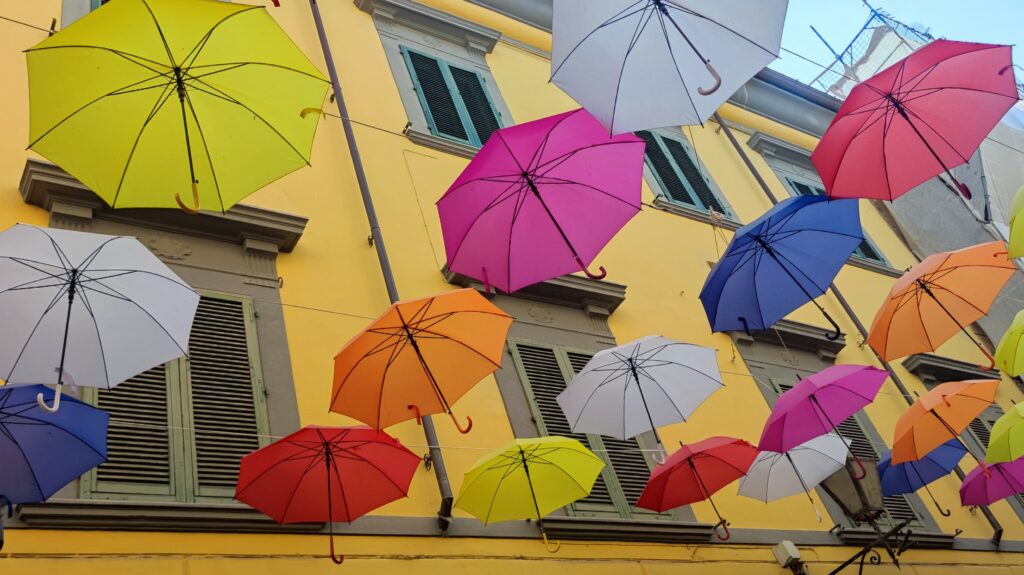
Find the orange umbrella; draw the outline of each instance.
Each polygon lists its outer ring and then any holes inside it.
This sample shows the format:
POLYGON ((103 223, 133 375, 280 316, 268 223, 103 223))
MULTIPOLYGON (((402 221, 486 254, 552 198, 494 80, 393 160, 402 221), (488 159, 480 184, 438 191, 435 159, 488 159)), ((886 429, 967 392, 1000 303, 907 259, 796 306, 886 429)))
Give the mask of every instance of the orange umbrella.
MULTIPOLYGON (((504 343, 513 319, 472 289, 464 289, 437 296, 395 303, 368 327, 347 343, 335 357, 334 379, 330 411, 350 416, 378 430, 426 414, 445 412, 454 418, 451 406, 479 381, 500 367, 504 343)), ((472 419, 468 418, 467 426, 455 425, 466 434, 472 426, 472 419)))
POLYGON ((886 362, 915 353, 933 351, 959 331, 963 331, 991 361, 990 370, 994 365, 992 355, 963 328, 986 315, 993 301, 1016 269, 1007 257, 1005 243, 996 241, 953 251, 933 254, 911 269, 895 282, 885 303, 876 315, 867 342, 886 362))
POLYGON ((993 402, 1000 380, 970 380, 944 383, 935 387, 919 398, 901 415, 896 424, 892 458, 894 464, 917 460, 951 439, 959 439, 959 434, 983 411, 993 402))

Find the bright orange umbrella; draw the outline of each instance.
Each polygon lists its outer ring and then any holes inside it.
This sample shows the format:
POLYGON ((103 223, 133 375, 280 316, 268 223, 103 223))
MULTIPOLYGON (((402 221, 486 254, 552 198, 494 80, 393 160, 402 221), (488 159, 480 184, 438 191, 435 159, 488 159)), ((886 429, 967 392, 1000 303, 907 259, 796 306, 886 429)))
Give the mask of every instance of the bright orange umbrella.
POLYGON ((896 423, 892 459, 893 464, 917 460, 951 439, 959 439, 959 434, 983 411, 993 402, 1000 380, 970 380, 944 383, 935 387, 915 401, 900 417, 896 423))
MULTIPOLYGON (((513 319, 472 289, 465 289, 436 296, 395 303, 368 327, 348 342, 336 356, 330 411, 350 416, 379 430, 403 421, 433 413, 448 413, 455 422, 451 406, 479 381, 500 367, 504 343, 513 319)), ((455 426, 466 434, 472 426, 472 419, 468 418, 467 427, 455 426)))
POLYGON ((1002 242, 991 242, 953 251, 933 254, 911 269, 895 282, 885 303, 876 315, 867 342, 884 360, 889 361, 915 353, 933 351, 959 331, 963 331, 989 359, 994 364, 991 354, 963 328, 987 314, 989 307, 1016 269, 1006 256, 1006 245, 1002 242))

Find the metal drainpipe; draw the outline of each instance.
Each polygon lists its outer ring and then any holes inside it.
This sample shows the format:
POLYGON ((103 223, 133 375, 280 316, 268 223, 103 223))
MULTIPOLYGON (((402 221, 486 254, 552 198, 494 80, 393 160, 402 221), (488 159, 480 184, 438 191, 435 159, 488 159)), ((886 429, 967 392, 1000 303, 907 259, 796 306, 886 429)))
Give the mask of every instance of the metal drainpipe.
MULTIPOLYGON (((382 234, 357 144, 344 101, 341 86, 328 41, 319 8, 316 0, 310 0, 310 4, 320 42, 334 92, 335 100, 342 123, 371 233, 372 242, 375 248, 390 301, 394 303, 399 300, 399 296, 382 234)), ((443 533, 450 525, 453 495, 432 417, 426 414, 422 418, 422 424, 429 449, 429 460, 435 472, 441 498, 441 505, 438 515, 438 524, 443 533)))
MULTIPOLYGON (((716 112, 713 116, 747 167, 773 205, 780 203, 735 137, 725 120, 716 112)), ((854 311, 847 300, 833 283, 830 288, 844 310, 854 323, 862 338, 866 340, 869 332, 854 311)), ((881 358, 873 348, 867 346, 890 375, 894 383, 908 405, 913 404, 914 399, 910 392, 889 363, 881 358)), ((998 548, 1003 532, 1002 526, 987 506, 979 506, 994 531, 991 541, 998 548)), ((958 465, 954 471, 962 481, 965 475, 958 465)))

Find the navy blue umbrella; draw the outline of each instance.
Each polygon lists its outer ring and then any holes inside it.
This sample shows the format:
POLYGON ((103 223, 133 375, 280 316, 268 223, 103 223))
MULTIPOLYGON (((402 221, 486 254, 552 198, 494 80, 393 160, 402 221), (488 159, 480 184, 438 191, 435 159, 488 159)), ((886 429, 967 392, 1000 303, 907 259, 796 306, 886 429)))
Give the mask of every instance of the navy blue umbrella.
POLYGON ((829 200, 825 197, 807 195, 784 200, 753 222, 739 229, 707 279, 700 295, 713 332, 764 330, 809 301, 813 302, 836 330, 829 339, 837 339, 840 334, 839 326, 814 299, 825 292, 842 266, 864 240, 856 200, 829 200))
POLYGON ((891 461, 891 452, 885 453, 877 466, 884 496, 890 496, 913 493, 923 486, 942 515, 949 516, 950 512, 940 506, 926 485, 947 475, 953 470, 966 453, 966 449, 955 437, 936 448, 918 460, 893 465, 891 461))
MULTIPOLYGON (((0 503, 9 507, 15 504, 43 501, 68 483, 107 459, 107 433, 109 414, 72 398, 66 398, 63 408, 55 413, 50 413, 41 408, 37 400, 38 393, 52 399, 54 391, 41 385, 0 389, 0 503)), ((2 548, 2 524, 0 524, 0 548, 2 548)))

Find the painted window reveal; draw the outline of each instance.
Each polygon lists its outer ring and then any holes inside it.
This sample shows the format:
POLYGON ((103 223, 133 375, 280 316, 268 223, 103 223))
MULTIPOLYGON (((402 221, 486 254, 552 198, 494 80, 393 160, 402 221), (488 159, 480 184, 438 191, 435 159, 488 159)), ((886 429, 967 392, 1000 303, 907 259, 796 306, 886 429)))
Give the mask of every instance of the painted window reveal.
MULTIPOLYGON (((888 262, 881 253, 867 237, 853 254, 856 256, 868 260, 884 264, 888 262)), ((786 182, 796 195, 826 195, 826 191, 822 187, 791 178, 786 178, 786 182)))
POLYGON ((684 140, 671 137, 658 132, 640 131, 635 134, 646 142, 646 160, 649 167, 654 174, 661 189, 661 194, 669 201, 706 212, 714 211, 731 218, 732 215, 725 200, 713 188, 709 180, 704 175, 698 164, 698 160, 690 147, 684 140))
POLYGON ((430 130, 434 135, 448 138, 477 147, 483 146, 494 131, 502 127, 499 113, 494 106, 489 94, 486 80, 477 72, 453 65, 443 60, 411 50, 403 46, 402 52, 430 130))
POLYGON ((201 297, 190 337, 190 356, 156 367, 109 390, 90 390, 92 403, 111 413, 108 442, 109 460, 85 478, 84 496, 103 499, 142 499, 186 502, 230 500, 233 495, 239 461, 245 455, 267 443, 268 428, 252 302, 246 298, 219 295, 201 297))

